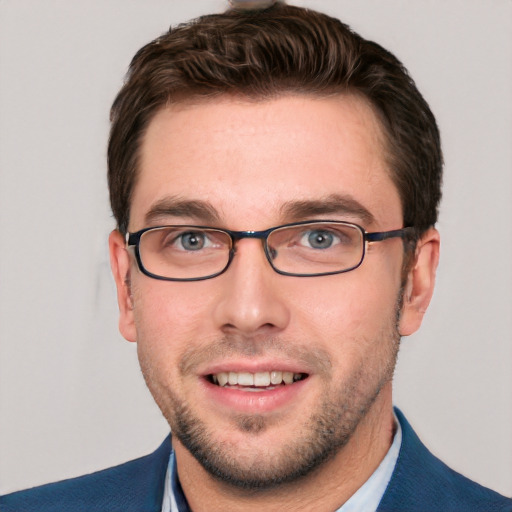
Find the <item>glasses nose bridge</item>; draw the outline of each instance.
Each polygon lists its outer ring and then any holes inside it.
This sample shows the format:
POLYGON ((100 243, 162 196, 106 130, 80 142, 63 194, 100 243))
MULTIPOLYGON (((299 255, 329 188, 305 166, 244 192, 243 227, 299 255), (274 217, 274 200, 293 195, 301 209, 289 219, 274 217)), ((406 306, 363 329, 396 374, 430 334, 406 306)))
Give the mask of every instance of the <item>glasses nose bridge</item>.
POLYGON ((263 251, 267 260, 271 263, 267 250, 267 245, 268 237, 274 229, 267 229, 269 230, 258 231, 254 230, 242 231, 227 231, 230 236, 232 240, 232 249, 233 257, 236 253, 237 244, 240 240, 245 239, 257 239, 261 241, 263 251))
POLYGON ((258 231, 254 230, 242 231, 226 231, 230 236, 232 240, 234 245, 240 240, 245 238, 260 239, 264 245, 265 245, 269 235, 274 229, 273 228, 268 230, 258 231))

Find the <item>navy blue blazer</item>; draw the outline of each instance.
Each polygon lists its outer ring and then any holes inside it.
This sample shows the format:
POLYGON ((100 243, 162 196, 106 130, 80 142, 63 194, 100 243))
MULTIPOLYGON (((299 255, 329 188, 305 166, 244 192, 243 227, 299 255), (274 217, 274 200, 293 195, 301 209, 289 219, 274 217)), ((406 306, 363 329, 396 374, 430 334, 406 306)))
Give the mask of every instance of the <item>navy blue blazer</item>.
MULTIPOLYGON (((171 446, 169 436, 154 453, 118 466, 88 475, 9 494, 0 498, 0 512, 161 512, 164 484, 171 446)), ((512 511, 512 499, 507 498, 468 479, 448 467, 429 452, 419 439, 401 412, 396 410, 402 429, 402 444, 394 472, 379 506, 378 512, 477 512, 512 511)))

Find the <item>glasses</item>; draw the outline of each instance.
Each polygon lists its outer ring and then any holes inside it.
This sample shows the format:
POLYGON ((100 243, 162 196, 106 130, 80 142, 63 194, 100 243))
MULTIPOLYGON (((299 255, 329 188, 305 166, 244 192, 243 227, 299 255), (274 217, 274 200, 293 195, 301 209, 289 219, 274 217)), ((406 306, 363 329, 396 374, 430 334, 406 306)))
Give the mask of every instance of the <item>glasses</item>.
POLYGON ((236 242, 244 238, 254 238, 262 241, 265 254, 272 268, 281 275, 303 277, 322 276, 343 273, 353 270, 360 266, 365 256, 367 242, 377 242, 398 237, 403 238, 414 229, 410 227, 389 231, 368 233, 359 225, 341 221, 306 221, 275 227, 262 231, 235 231, 192 225, 172 225, 146 228, 134 233, 127 233, 127 246, 134 246, 136 259, 140 270, 146 275, 156 279, 172 281, 195 281, 213 278, 225 272, 236 254, 236 242))

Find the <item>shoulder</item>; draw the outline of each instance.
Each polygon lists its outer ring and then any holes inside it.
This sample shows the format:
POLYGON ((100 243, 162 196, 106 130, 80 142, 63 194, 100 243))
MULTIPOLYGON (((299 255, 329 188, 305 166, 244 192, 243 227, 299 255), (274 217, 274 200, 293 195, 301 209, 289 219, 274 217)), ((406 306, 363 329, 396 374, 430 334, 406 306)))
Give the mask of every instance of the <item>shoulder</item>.
POLYGON ((402 429, 402 444, 396 466, 391 479, 378 509, 379 512, 402 510, 422 512, 428 510, 432 512, 461 511, 467 512, 484 510, 488 512, 497 511, 512 511, 512 500, 501 495, 470 480, 450 468, 431 453, 422 443, 400 411, 396 410, 402 429))
POLYGON ((155 511, 160 510, 164 487, 165 476, 171 447, 169 436, 154 453, 123 464, 87 475, 41 486, 0 497, 0 511, 5 512, 28 512, 32 511, 43 512, 84 512, 104 512, 155 511))

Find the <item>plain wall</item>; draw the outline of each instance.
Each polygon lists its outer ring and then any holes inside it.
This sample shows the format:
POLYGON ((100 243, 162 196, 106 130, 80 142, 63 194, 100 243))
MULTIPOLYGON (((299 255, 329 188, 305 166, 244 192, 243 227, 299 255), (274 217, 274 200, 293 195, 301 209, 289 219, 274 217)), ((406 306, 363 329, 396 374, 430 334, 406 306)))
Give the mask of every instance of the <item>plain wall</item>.
MULTIPOLYGON (((103 468, 152 451, 169 431, 141 378, 134 345, 123 341, 117 330, 117 304, 108 262, 107 235, 114 225, 109 209, 105 175, 109 108, 134 52, 172 25, 200 14, 223 11, 227 3, 220 0, 90 0, 82 3, 65 0, 0 0, 0 491, 6 492, 103 468)), ((438 226, 442 236, 442 254, 436 293, 420 333, 404 340, 396 376, 396 401, 430 449, 458 471, 505 494, 512 495, 512 63, 512 2, 508 0, 313 0, 296 2, 335 14, 367 38, 373 39, 394 52, 405 63, 437 117, 444 141, 445 161, 444 197, 438 226)))

